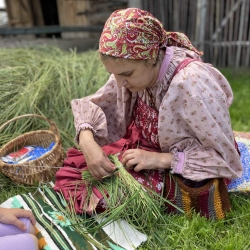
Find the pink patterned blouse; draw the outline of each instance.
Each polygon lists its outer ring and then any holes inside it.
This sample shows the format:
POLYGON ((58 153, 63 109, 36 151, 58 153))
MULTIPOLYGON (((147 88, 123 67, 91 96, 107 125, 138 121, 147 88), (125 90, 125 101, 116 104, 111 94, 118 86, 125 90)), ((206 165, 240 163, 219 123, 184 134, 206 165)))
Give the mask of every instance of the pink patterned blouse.
MULTIPOLYGON (((223 75, 216 69, 212 65, 196 61, 189 64, 177 73, 170 82, 174 72, 179 63, 187 58, 199 58, 196 53, 185 48, 171 47, 167 47, 166 54, 160 70, 158 79, 154 86, 150 88, 154 98, 154 102, 159 113, 158 126, 158 139, 162 152, 172 152, 174 155, 171 168, 172 173, 180 174, 185 178, 197 181, 212 178, 221 177, 230 179, 240 177, 242 173, 242 165, 238 154, 235 148, 233 132, 231 126, 229 111, 229 107, 233 100, 233 94, 230 85, 223 75)), ((126 130, 132 119, 133 109, 138 95, 146 104, 150 105, 150 99, 145 90, 136 93, 132 93, 124 87, 118 88, 114 76, 111 75, 107 83, 94 94, 90 96, 79 99, 75 99, 71 102, 76 130, 76 139, 81 129, 87 128, 91 128, 94 133, 96 142, 101 146, 107 145, 120 139, 126 134, 126 130)))

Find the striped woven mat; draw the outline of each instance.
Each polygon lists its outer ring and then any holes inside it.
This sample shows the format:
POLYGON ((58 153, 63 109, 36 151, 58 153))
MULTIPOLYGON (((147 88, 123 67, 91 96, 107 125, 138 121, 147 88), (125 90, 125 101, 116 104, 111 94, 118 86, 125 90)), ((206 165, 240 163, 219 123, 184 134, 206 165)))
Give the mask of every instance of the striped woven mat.
MULTIPOLYGON (((124 221, 116 222, 112 223, 93 235, 89 234, 82 234, 76 231, 73 225, 74 221, 65 213, 66 204, 62 197, 52 189, 53 183, 50 184, 38 189, 34 194, 27 194, 19 195, 9 198, 8 200, 1 204, 1 207, 10 208, 24 208, 33 211, 37 221, 36 226, 36 231, 39 242, 39 246, 40 250, 65 250, 82 249, 86 250, 99 249, 124 249, 128 250, 135 249, 143 242, 147 240, 146 236, 136 230, 124 221)), ((98 223, 94 220, 93 218, 94 223, 98 223)))

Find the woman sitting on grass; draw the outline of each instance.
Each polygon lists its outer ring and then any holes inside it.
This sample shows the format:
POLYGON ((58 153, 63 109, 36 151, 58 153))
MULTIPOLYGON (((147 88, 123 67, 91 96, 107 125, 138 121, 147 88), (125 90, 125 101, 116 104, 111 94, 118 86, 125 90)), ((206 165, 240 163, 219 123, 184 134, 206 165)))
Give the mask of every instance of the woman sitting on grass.
MULTIPOLYGON (((107 70, 111 75, 107 83, 93 95, 72 101, 72 109, 74 116, 76 131, 76 138, 79 143, 81 151, 70 149, 62 167, 56 175, 55 191, 62 192, 67 201, 73 199, 76 212, 83 213, 83 206, 86 202, 86 187, 82 185, 75 185, 76 181, 81 179, 81 171, 88 169, 95 179, 100 180, 105 176, 112 175, 116 168, 106 155, 119 153, 120 160, 132 176, 142 184, 161 194, 188 213, 193 208, 202 215, 211 218, 223 218, 230 207, 227 190, 225 181, 242 176, 242 166, 230 122, 229 108, 233 99, 233 94, 228 82, 222 74, 210 64, 203 63, 200 57, 202 53, 196 50, 184 34, 173 32, 166 32, 159 20, 146 11, 135 8, 130 8, 122 10, 116 10, 107 20, 100 38, 99 49, 101 60, 107 70)), ((100 212, 105 210, 102 193, 95 191, 92 197, 92 209, 100 212)), ((173 207, 168 205, 167 212, 179 212, 173 207)))
POLYGON ((30 211, 22 209, 14 208, 6 209, 8 208, 0 208, 0 249, 7 250, 38 250, 38 240, 35 235, 35 230, 34 226, 36 222, 34 215, 30 211))

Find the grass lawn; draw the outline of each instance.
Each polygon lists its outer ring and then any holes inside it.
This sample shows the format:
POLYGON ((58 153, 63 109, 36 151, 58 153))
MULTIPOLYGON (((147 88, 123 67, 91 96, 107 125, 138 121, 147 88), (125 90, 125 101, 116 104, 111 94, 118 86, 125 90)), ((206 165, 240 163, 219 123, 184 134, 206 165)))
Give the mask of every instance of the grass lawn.
MULTIPOLYGON (((44 48, 38 51, 33 49, 25 50, 18 49, 0 50, 0 103, 1 107, 0 118, 1 123, 19 115, 30 113, 36 113, 41 114, 55 121, 60 131, 63 144, 65 149, 73 145, 74 130, 72 113, 69 104, 70 100, 95 92, 106 80, 108 76, 98 59, 97 53, 92 51, 78 54, 73 51, 67 54, 58 49, 44 48)), ((169 216, 168 224, 161 225, 149 236, 149 240, 139 250, 164 249, 212 249, 241 250, 250 248, 250 200, 248 194, 230 194, 232 205, 232 210, 224 221, 209 221, 196 215, 190 219, 185 216, 169 216)), ((233 130, 238 131, 250 131, 250 71, 245 69, 220 69, 229 81, 234 93, 234 101, 230 109, 233 130)), ((43 122, 36 122, 28 120, 20 120, 3 130, 0 135, 0 146, 19 134, 46 126, 43 122)), ((17 194, 34 191, 34 188, 16 185, 5 178, 1 175, 2 188, 0 182, 0 203, 17 194)))

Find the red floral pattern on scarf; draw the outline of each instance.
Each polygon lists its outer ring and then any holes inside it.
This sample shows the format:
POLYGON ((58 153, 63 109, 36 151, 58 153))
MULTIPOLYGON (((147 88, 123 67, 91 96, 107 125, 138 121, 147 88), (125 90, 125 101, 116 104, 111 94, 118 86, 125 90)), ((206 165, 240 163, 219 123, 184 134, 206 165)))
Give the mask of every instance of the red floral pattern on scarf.
POLYGON ((129 9, 118 10, 112 13, 106 22, 99 42, 99 52, 103 54, 121 58, 138 59, 138 60, 145 59, 152 59, 158 57, 158 52, 161 47, 172 46, 183 47, 195 52, 199 55, 203 55, 191 43, 185 34, 176 32, 168 32, 164 30, 162 23, 147 11, 135 8, 127 8, 129 9))

